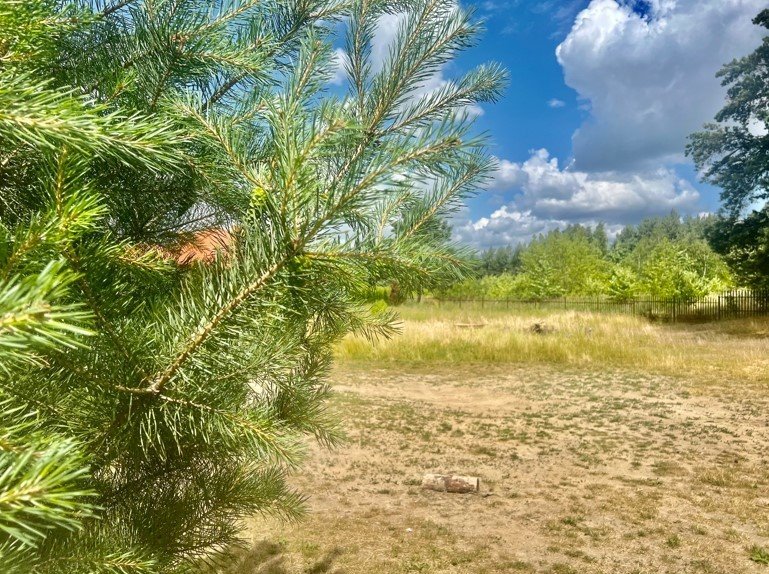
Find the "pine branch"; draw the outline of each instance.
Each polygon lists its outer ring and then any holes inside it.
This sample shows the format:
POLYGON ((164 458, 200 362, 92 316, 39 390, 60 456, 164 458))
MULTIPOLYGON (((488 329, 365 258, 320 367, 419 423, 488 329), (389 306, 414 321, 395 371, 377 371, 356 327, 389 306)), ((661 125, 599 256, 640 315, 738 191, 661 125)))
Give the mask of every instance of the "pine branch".
POLYGON ((118 2, 107 7, 102 11, 101 16, 105 18, 136 1, 137 0, 122 0, 118 2))
MULTIPOLYGON (((305 436, 332 445, 339 437, 329 408, 327 377, 334 343, 351 331, 386 338, 398 330, 392 311, 378 312, 363 301, 370 284, 397 278, 406 291, 462 275, 461 254, 448 244, 441 221, 481 181, 488 168, 481 141, 473 139, 462 106, 497 98, 502 72, 486 67, 419 97, 424 85, 456 52, 472 44, 477 28, 459 7, 434 0, 306 0, 296 3, 237 0, 233 2, 100 0, 80 7, 97 13, 70 29, 62 23, 53 42, 43 37, 36 19, 27 38, 23 18, 14 17, 13 59, 0 72, 0 160, 8 193, 0 229, 0 345, 3 349, 0 387, 39 411, 40 444, 47 445, 47 428, 74 442, 92 469, 66 485, 66 493, 95 488, 101 507, 83 531, 68 532, 27 522, 44 534, 34 552, 12 554, 15 568, 23 554, 43 574, 167 570, 235 540, 239 518, 271 508, 292 519, 302 500, 285 486, 285 474, 299 461, 305 436), (348 44, 351 93, 342 100, 326 95, 334 30, 327 24, 349 11, 352 24, 348 44), (203 220, 227 229, 232 239, 223 255, 204 253, 200 262, 182 266, 159 255, 184 245, 203 220), (370 44, 378 16, 403 11, 403 22, 381 72, 372 75, 370 44), (97 333, 85 332, 92 319, 97 333)), ((20 457, 28 445, 3 435, 0 424, 0 456, 20 457)))
POLYGON ((280 429, 276 432, 270 432, 272 429, 261 426, 246 418, 235 413, 184 399, 179 399, 165 395, 162 390, 154 392, 164 402, 194 409, 223 419, 233 423, 254 437, 254 442, 259 449, 265 451, 268 456, 276 461, 287 464, 294 467, 298 462, 294 444, 282 445, 286 440, 286 436, 281 436, 280 429))
POLYGON ((83 520, 93 515, 95 508, 91 503, 93 493, 74 486, 87 474, 80 454, 73 442, 54 438, 47 439, 35 430, 35 423, 32 417, 23 415, 20 408, 13 409, 5 400, 0 406, 0 421, 4 423, 3 448, 0 448, 0 533, 24 547, 35 547, 42 542, 47 533, 55 529, 75 530, 80 527, 83 520), (11 422, 19 419, 21 414, 21 422, 11 422))
POLYGON ((400 238, 407 239, 418 233, 423 226, 434 218, 448 206, 452 203, 457 203, 466 193, 467 189, 483 181, 484 177, 490 170, 490 162, 466 166, 463 171, 458 174, 442 189, 436 185, 435 196, 429 199, 422 213, 417 213, 418 217, 407 223, 406 229, 401 233, 400 238))
MULTIPOLYGON (((311 14, 295 18, 293 24, 284 34, 273 41, 270 47, 265 48, 266 41, 250 47, 253 49, 262 48, 265 60, 278 58, 291 48, 293 42, 306 28, 309 23, 325 19, 332 20, 335 16, 339 9, 334 7, 326 11, 322 11, 317 14, 311 14)), ((249 72, 241 72, 231 77, 215 90, 213 94, 202 104, 200 111, 204 112, 208 110, 228 94, 239 84, 249 76, 249 72)))
POLYGON ((35 352, 36 348, 60 345, 72 348, 80 344, 74 337, 78 335, 88 335, 92 333, 81 326, 90 316, 77 304, 62 304, 56 302, 63 298, 69 285, 74 281, 75 277, 63 270, 62 262, 50 262, 38 275, 30 275, 21 279, 13 277, 0 284, 0 348, 6 349, 3 358, 0 362, 0 368, 7 368, 15 361, 35 361, 35 352))
POLYGON ((30 77, 14 75, 0 70, 0 137, 18 144, 44 149, 55 149, 63 147, 113 158, 127 164, 140 161, 153 170, 179 167, 178 144, 185 137, 167 123, 146 119, 136 114, 125 117, 109 111, 102 106, 92 105, 88 106, 74 95, 73 91, 63 91, 50 88, 50 82, 33 81, 30 77))
POLYGON ((149 392, 160 394, 166 385, 186 361, 208 338, 220 323, 225 319, 245 301, 265 286, 287 263, 290 258, 286 257, 270 267, 255 281, 246 286, 222 307, 217 312, 188 342, 168 366, 153 378, 148 387, 149 392))

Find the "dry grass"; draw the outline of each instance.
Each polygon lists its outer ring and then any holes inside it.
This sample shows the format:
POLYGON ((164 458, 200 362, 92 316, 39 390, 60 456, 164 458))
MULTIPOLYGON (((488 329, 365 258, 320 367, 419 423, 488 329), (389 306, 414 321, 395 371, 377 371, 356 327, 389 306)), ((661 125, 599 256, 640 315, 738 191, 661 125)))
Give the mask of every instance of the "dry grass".
POLYGON ((361 337, 349 337, 338 348, 338 357, 342 362, 359 361, 386 364, 432 365, 437 364, 546 364, 583 368, 624 368, 650 373, 679 376, 697 376, 701 382, 730 380, 763 384, 769 381, 769 319, 764 318, 747 321, 730 321, 697 325, 676 325, 652 323, 641 317, 569 311, 541 311, 531 310, 511 312, 498 308, 421 305, 401 307, 402 334, 390 340, 371 342, 361 337), (531 328, 536 323, 544 325, 550 332, 534 333, 531 328))
POLYGON ((769 574, 769 454, 769 396, 764 369, 769 355, 768 321, 692 326, 653 325, 627 317, 569 313, 507 315, 499 311, 404 309, 404 336, 375 346, 350 338, 339 348, 341 363, 334 375, 337 407, 347 427, 348 443, 334 452, 314 447, 302 472, 293 479, 297 487, 310 495, 308 518, 292 526, 255 518, 247 530, 253 542, 226 574, 503 574, 521 572, 545 574, 769 574), (479 495, 455 495, 421 490, 420 477, 430 471, 481 476, 482 489, 479 495), (528 330, 533 322, 547 323, 554 331, 536 335, 528 330), (457 327, 458 323, 484 323, 481 328, 457 327))

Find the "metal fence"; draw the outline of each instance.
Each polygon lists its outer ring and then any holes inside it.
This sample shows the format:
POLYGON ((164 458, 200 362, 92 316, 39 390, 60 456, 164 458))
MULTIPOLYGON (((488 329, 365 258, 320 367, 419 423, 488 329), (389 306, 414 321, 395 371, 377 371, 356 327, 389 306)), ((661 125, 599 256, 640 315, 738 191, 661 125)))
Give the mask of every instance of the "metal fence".
POLYGON ((617 300, 606 297, 567 297, 544 299, 493 299, 481 297, 437 298, 438 304, 478 305, 482 308, 489 307, 512 309, 576 310, 580 311, 622 313, 643 316, 653 320, 676 322, 691 322, 753 317, 769 315, 769 290, 735 290, 698 298, 677 298, 641 297, 625 300, 617 300))

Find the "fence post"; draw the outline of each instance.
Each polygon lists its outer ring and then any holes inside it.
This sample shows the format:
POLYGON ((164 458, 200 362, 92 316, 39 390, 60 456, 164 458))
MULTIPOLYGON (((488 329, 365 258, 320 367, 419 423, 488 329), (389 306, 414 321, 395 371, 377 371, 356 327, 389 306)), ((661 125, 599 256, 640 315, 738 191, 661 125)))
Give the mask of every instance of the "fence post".
POLYGON ((717 320, 721 320, 721 296, 720 293, 717 297, 717 320))
MULTIPOLYGON (((650 316, 667 317, 672 323, 688 317, 695 316, 709 320, 722 320, 731 317, 749 317, 769 315, 769 289, 759 291, 735 290, 709 296, 687 299, 672 297, 649 296, 640 300, 636 297, 627 300, 617 301, 607 300, 598 295, 579 298, 571 298, 561 295, 560 302, 564 309, 574 309, 586 311, 618 311, 643 316, 645 309, 650 316)), ((537 310, 551 308, 557 309, 559 301, 558 296, 547 299, 532 299, 522 300, 509 297, 502 299, 487 299, 491 304, 505 304, 505 308, 510 308, 515 304, 525 307, 530 306, 537 310)), ((479 299, 465 296, 453 298, 437 298, 438 305, 445 303, 458 303, 460 308, 465 303, 476 303, 480 301, 482 310, 487 300, 485 295, 479 299)))

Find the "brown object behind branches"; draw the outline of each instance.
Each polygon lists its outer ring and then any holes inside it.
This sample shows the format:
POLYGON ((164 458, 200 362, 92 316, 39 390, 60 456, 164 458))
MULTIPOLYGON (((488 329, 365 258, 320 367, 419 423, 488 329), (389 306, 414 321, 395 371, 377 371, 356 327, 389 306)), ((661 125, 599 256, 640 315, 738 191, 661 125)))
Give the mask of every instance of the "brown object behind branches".
POLYGON ((189 235, 188 240, 182 243, 178 247, 168 250, 168 255, 175 260, 178 265, 185 266, 200 262, 205 263, 210 263, 220 256, 227 256, 234 240, 233 234, 229 230, 218 228, 200 230, 189 235))

